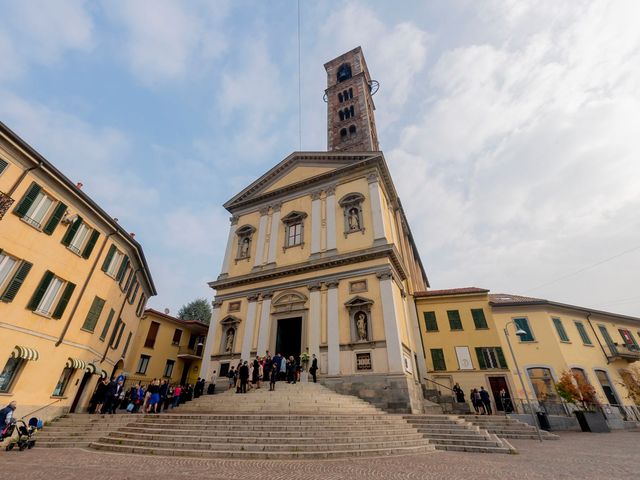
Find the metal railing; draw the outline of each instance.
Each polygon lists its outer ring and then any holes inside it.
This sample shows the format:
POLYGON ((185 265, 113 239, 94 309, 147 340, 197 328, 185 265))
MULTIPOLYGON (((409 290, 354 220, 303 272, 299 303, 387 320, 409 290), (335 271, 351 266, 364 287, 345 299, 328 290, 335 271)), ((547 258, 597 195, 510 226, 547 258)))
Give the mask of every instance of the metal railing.
POLYGON ((63 400, 63 398, 59 398, 52 402, 33 411, 26 414, 21 417, 21 419, 25 419, 25 418, 30 416, 37 412, 45 409, 63 400))
POLYGON ((640 360, 640 351, 637 347, 624 344, 615 344, 611 345, 607 345, 608 354, 606 355, 610 358, 619 358, 628 359, 633 361, 640 360))
POLYGON ((450 391, 455 393, 453 389, 452 388, 425 377, 423 377, 424 379, 425 380, 438 386, 446 389, 450 391))
POLYGON ((183 355, 189 355, 201 358, 202 356, 202 352, 203 348, 202 346, 191 348, 187 346, 179 346, 178 349, 178 356, 183 355))

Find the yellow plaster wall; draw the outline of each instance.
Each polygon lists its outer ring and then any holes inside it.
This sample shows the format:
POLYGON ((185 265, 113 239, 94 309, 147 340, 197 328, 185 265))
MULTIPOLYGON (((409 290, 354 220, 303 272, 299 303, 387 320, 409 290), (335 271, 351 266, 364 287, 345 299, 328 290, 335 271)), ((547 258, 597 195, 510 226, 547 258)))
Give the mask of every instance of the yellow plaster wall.
POLYGON ((336 169, 336 166, 309 166, 299 165, 279 179, 266 189, 265 189, 264 193, 270 192, 278 189, 298 182, 336 169))

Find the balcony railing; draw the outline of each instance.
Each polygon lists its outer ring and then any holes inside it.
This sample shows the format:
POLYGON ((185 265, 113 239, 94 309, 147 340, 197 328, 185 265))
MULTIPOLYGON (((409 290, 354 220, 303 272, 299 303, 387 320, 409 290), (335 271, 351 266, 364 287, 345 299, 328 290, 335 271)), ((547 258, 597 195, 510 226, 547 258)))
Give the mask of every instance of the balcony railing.
POLYGON ((202 354, 203 346, 197 346, 193 348, 186 346, 180 346, 178 349, 178 357, 189 357, 202 358, 202 354))
POLYGON ((624 344, 616 344, 607 346, 608 353, 607 355, 609 359, 623 359, 632 362, 640 359, 640 349, 637 347, 624 344))
POLYGON ((0 191, 0 219, 1 221, 4 215, 9 209, 14 202, 14 199, 12 198, 8 195, 0 191))

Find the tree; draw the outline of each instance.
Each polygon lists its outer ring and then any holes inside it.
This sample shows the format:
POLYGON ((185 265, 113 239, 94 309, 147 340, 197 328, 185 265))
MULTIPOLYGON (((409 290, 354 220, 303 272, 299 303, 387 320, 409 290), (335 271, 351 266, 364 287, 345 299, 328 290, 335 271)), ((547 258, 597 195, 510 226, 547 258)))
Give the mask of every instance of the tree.
POLYGON ((208 301, 203 298, 196 299, 182 306, 178 313, 178 318, 182 320, 192 320, 199 321, 208 325, 212 314, 212 310, 208 301))
POLYGON ((580 375, 566 371, 561 374, 559 382, 556 385, 556 390, 560 396, 562 398, 569 403, 576 405, 580 404, 584 411, 593 411, 599 405, 595 388, 590 384, 580 375))

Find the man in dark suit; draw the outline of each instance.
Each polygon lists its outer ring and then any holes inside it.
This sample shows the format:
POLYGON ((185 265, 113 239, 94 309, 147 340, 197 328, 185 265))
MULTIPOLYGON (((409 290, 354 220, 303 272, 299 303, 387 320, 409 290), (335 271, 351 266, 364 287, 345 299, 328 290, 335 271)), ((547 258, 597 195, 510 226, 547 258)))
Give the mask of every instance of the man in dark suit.
POLYGON ((317 359, 315 354, 312 354, 312 360, 310 370, 309 370, 312 376, 314 384, 315 383, 317 383, 317 376, 318 364, 317 359))
POLYGON ((247 385, 249 377, 249 370, 248 363, 246 360, 240 368, 239 376, 240 378, 240 389, 241 393, 246 393, 247 389, 247 385))

